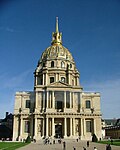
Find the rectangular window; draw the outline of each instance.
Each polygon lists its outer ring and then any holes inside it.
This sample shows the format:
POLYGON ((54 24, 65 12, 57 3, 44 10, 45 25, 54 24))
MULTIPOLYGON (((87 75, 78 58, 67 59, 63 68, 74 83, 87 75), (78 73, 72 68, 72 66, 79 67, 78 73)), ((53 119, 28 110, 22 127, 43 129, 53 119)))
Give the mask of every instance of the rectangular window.
POLYGON ((43 75, 39 75, 41 76, 37 77, 37 83, 38 85, 42 85, 43 83, 43 75))
POLYGON ((68 90, 66 93, 66 108, 70 108, 70 92, 68 90))
POLYGON ((71 106, 73 109, 73 96, 74 96, 73 92, 71 92, 71 106))
POLYGON ((91 108, 91 105, 90 100, 86 100, 86 108, 91 108))
POLYGON ((63 109, 63 105, 64 97, 64 92, 62 91, 56 91, 54 92, 55 100, 55 109, 63 109))
POLYGON ((26 133, 30 133, 30 122, 29 121, 25 121, 24 132, 26 133))
POLYGON ((91 132, 92 130, 92 125, 91 121, 86 121, 86 132, 91 132))
POLYGON ((30 100, 26 100, 26 108, 30 108, 30 100))
POLYGON ((54 77, 50 77, 50 83, 53 83, 54 81, 54 77))

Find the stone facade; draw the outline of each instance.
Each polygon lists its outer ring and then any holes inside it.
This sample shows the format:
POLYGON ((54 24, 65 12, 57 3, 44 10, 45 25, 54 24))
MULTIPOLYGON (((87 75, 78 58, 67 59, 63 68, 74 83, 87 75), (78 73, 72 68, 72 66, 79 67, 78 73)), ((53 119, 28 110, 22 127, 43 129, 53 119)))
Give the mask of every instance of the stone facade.
POLYGON ((36 69, 34 73, 34 92, 16 92, 15 100, 14 117, 14 121, 13 140, 20 140, 25 139, 29 134, 33 139, 39 140, 45 137, 57 138, 61 137, 62 138, 67 138, 71 139, 75 138, 79 138, 82 140, 91 140, 93 133, 95 133, 98 138, 102 138, 101 127, 101 121, 100 98, 100 93, 96 93, 84 92, 82 87, 79 82, 80 74, 77 69, 73 58, 69 50, 62 45, 62 35, 58 29, 58 20, 56 20, 56 31, 52 35, 52 39, 51 46, 49 47, 43 52, 36 69))

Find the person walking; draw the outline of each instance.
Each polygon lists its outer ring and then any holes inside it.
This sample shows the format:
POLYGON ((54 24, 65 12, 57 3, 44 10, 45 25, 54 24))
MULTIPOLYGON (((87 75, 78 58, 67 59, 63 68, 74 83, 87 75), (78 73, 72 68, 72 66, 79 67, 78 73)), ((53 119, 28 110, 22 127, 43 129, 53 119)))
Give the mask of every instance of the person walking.
POLYGON ((111 146, 110 145, 109 143, 106 147, 106 150, 112 150, 111 146))
POLYGON ((97 150, 96 146, 95 148, 94 146, 94 150, 97 150))
POLYGON ((73 145, 73 150, 77 150, 76 149, 73 145))
POLYGON ((66 150, 66 142, 64 140, 63 145, 63 150, 66 150))
POLYGON ((83 150, 86 150, 85 146, 84 148, 83 146, 83 150))
POLYGON ((87 141, 87 147, 89 147, 89 141, 87 141))

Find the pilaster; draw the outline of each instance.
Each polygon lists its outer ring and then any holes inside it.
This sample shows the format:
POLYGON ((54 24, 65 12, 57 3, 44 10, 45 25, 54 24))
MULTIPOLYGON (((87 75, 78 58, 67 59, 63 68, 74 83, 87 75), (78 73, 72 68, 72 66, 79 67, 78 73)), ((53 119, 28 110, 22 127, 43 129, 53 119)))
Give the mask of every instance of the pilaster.
POLYGON ((64 138, 67 137, 67 125, 66 120, 68 119, 64 118, 64 138))
POLYGON ((48 118, 46 118, 46 137, 48 137, 48 118))
POLYGON ((52 118, 52 135, 53 139, 55 135, 55 127, 54 122, 54 118, 52 118))

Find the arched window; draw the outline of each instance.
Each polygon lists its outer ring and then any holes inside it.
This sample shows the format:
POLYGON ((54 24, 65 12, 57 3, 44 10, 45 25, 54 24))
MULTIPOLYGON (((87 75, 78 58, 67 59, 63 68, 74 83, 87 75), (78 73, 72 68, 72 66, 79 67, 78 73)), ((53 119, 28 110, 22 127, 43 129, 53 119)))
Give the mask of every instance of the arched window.
POLYGON ((65 83, 65 77, 61 77, 61 81, 65 83))
POLYGON ((62 60, 61 64, 61 68, 65 68, 65 64, 62 60))
POLYGON ((51 62, 51 67, 54 67, 54 61, 51 62))
POLYGON ((50 77, 50 83, 53 83, 54 81, 54 77, 50 77))
POLYGON ((86 100, 86 108, 91 108, 91 104, 90 100, 86 100))

